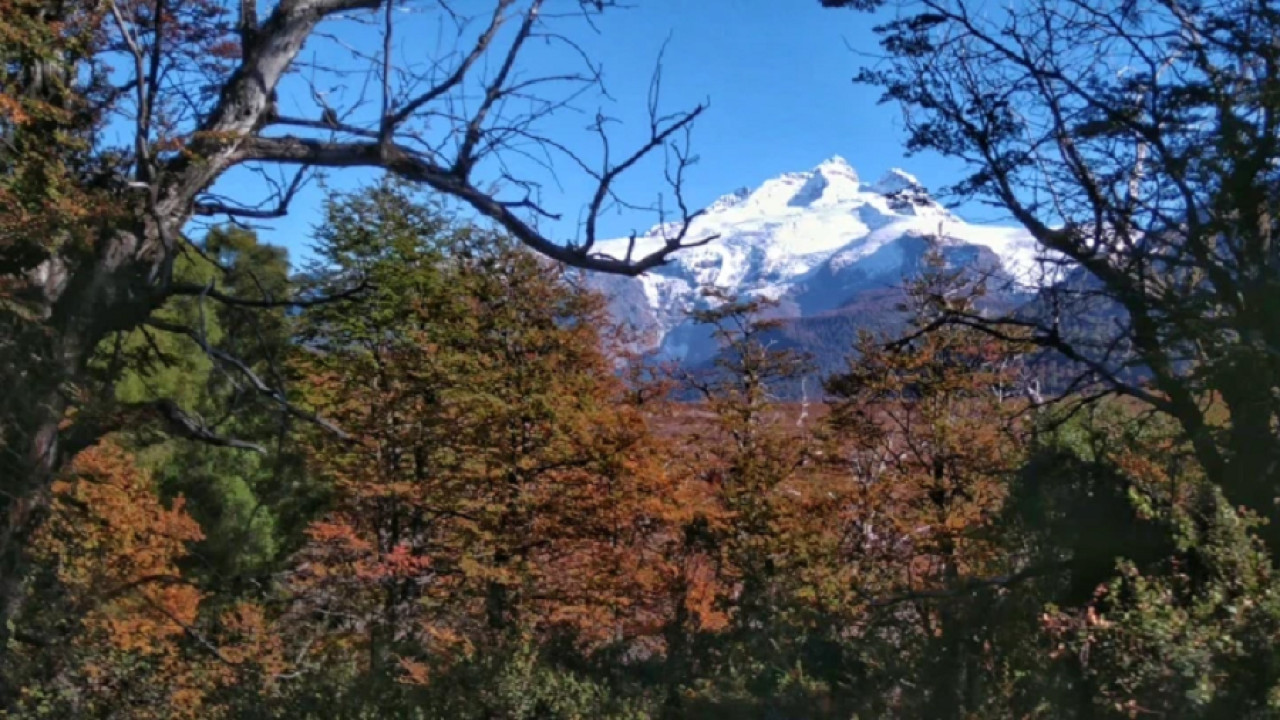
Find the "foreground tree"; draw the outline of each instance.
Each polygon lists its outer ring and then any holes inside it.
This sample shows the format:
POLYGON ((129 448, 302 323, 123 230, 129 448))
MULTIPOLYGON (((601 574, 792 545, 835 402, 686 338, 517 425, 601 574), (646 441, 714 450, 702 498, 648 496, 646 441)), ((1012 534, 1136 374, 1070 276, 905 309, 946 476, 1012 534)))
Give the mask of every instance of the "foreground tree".
POLYGON ((1014 475, 1023 462, 1022 380, 1021 346, 966 327, 933 327, 934 320, 950 312, 974 312, 983 291, 983 280, 962 269, 947 268, 938 252, 927 255, 924 274, 908 288, 908 308, 912 313, 914 330, 899 340, 863 334, 846 370, 827 381, 836 459, 848 472, 843 516, 845 560, 855 568, 859 607, 871 616, 866 633, 882 636, 867 657, 882 651, 890 688, 905 680, 919 687, 892 709, 893 714, 918 713, 923 717, 964 717, 984 710, 984 703, 1003 700, 993 690, 997 664, 987 630, 998 611, 997 589, 1028 571, 1026 558, 1014 553, 998 525, 1014 475))
POLYGON ((1130 718, 1157 715, 1192 718, 1272 717, 1280 707, 1280 671, 1274 650, 1280 619, 1272 561, 1253 529, 1257 517, 1232 507, 1205 478, 1174 420, 1144 412, 1132 402, 1107 402, 1079 414, 1039 444, 1036 458, 1026 469, 1010 520, 1019 519, 1041 554, 1071 557, 1070 572, 1061 584, 1039 587, 1034 595, 1042 603, 1040 652, 1052 659, 1041 681, 1058 679, 1053 697, 1056 716, 1130 718))
POLYGON ((677 572, 670 586, 672 612, 666 621, 663 717, 701 717, 729 713, 746 717, 771 717, 777 715, 836 716, 837 708, 815 709, 830 700, 837 670, 828 653, 840 629, 831 621, 834 609, 851 596, 840 588, 847 580, 836 554, 838 542, 832 488, 820 482, 814 433, 818 422, 780 397, 811 370, 810 358, 797 351, 777 346, 773 334, 781 323, 767 316, 775 303, 763 297, 735 297, 715 288, 708 288, 709 307, 691 313, 693 320, 706 326, 718 349, 710 366, 677 372, 682 390, 695 401, 675 410, 693 422, 685 437, 675 439, 675 471, 683 477, 684 498, 669 519, 672 529, 662 552, 677 572))
POLYGON ((1134 398, 1176 419, 1210 481, 1223 489, 1230 502, 1249 507, 1271 521, 1262 531, 1279 548, 1280 440, 1273 429, 1280 418, 1280 329, 1274 310, 1280 299, 1280 247, 1275 242, 1280 196, 1276 191, 1280 160, 1280 44, 1280 17, 1268 3, 1253 0, 1084 2, 1034 2, 989 12, 963 0, 923 0, 902 4, 902 17, 879 29, 888 61, 860 73, 857 80, 884 88, 886 100, 904 107, 911 149, 933 151, 965 161, 973 172, 953 188, 959 197, 986 200, 1010 213, 1043 246, 1051 270, 1038 314, 994 319, 956 313, 940 321, 979 325, 995 333, 1029 328, 1033 341, 1068 358, 1080 370, 1068 389, 1085 395, 1110 391, 1134 398), (1086 332, 1071 318, 1093 314, 1104 319, 1086 332))
MULTIPOLYGON (((23 576, 23 552, 48 502, 50 481, 69 458, 115 426, 151 422, 202 441, 230 443, 169 397, 119 408, 123 412, 68 415, 87 400, 109 397, 119 362, 90 371, 102 344, 147 324, 155 311, 177 296, 247 308, 318 303, 258 290, 247 296, 175 278, 177 258, 194 249, 186 234, 193 217, 268 218, 283 216, 300 188, 316 169, 377 168, 458 200, 532 249, 572 265, 632 275, 654 266, 687 243, 688 213, 662 218, 674 229, 661 249, 645 257, 610 258, 596 252, 597 217, 616 202, 615 181, 650 155, 666 156, 676 200, 660 206, 684 208, 678 189, 690 156, 679 147, 702 108, 668 115, 659 109, 656 75, 645 133, 633 151, 620 151, 603 133, 610 120, 600 111, 592 129, 602 142, 593 154, 573 140, 546 136, 546 121, 599 88, 599 72, 567 33, 591 26, 591 16, 612 3, 493 0, 490 13, 467 19, 442 2, 434 16, 457 41, 400 64, 407 39, 423 36, 422 18, 380 0, 282 0, 259 17, 256 2, 227 6, 214 0, 178 0, 45 3, 40 0, 15 0, 1 5, 0 135, 3 139, 0 197, 5 207, 0 254, 0 354, 13 390, 0 398, 0 653, 23 576), (533 152, 532 168, 547 159, 594 181, 579 237, 560 243, 538 229, 536 219, 556 214, 541 204, 535 174, 511 174, 506 159, 533 152), (296 63, 304 49, 325 51, 332 59, 296 63), (236 169, 231 198, 214 185, 236 169), (522 66, 537 53, 545 73, 522 72, 522 66), (355 26, 375 24, 372 34, 355 26)), ((228 353, 210 353, 213 359, 294 416, 308 417, 277 388, 228 353)), ((154 331, 202 340, 200 326, 151 324, 154 331)))
POLYGON ((333 510, 314 523, 288 582, 296 598, 292 623, 317 635, 317 654, 338 659, 318 677, 349 665, 338 691, 315 689, 348 709, 399 707, 388 699, 408 692, 419 703, 456 718, 501 711, 502 695, 484 684, 484 672, 505 673, 522 657, 540 668, 555 638, 562 638, 581 655, 603 646, 624 645, 642 629, 638 615, 647 508, 665 494, 647 460, 645 423, 626 402, 603 343, 603 303, 544 259, 498 236, 448 222, 394 185, 333 203, 320 248, 338 278, 358 268, 375 282, 365 304, 316 307, 302 317, 305 346, 296 365, 309 400, 353 434, 353 443, 321 435, 314 439, 309 463, 315 475, 333 485, 333 510))

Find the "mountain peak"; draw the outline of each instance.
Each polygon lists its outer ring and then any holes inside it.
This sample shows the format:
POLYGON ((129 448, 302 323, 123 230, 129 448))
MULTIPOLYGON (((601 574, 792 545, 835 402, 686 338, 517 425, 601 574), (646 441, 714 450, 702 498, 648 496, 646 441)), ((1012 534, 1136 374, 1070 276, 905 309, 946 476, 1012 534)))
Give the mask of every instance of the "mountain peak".
POLYGON ((741 187, 731 193, 721 196, 705 208, 706 212, 710 213, 740 206, 750 197, 752 190, 746 187, 741 187))
POLYGON ((816 166, 812 172, 820 174, 830 174, 843 175, 857 181, 858 177, 856 171, 845 158, 839 155, 833 155, 816 166))
POLYGON ((855 170, 842 156, 835 155, 822 162, 811 171, 801 175, 803 183, 786 204, 794 208, 805 208, 817 205, 832 205, 850 201, 856 197, 860 190, 860 180, 855 170))
POLYGON ((908 189, 916 189, 923 190, 923 186, 915 176, 897 167, 888 170, 872 187, 872 191, 882 195, 888 195, 908 189))
MULTIPOLYGON (((949 238, 945 246, 953 259, 1001 268, 1000 277, 1015 282, 1035 263, 1036 243, 1020 229, 973 226, 954 216, 932 200, 914 176, 895 167, 875 184, 862 184, 850 163, 835 155, 807 171, 782 173, 751 189, 743 188, 717 199, 686 229, 688 238, 716 237, 708 243, 673 254, 670 261, 637 278, 609 278, 598 281, 609 288, 613 311, 642 330, 651 345, 670 358, 690 358, 715 345, 688 318, 688 311, 706 305, 700 289, 713 284, 745 296, 777 298, 782 316, 804 317, 853 307, 862 292, 878 293, 897 286, 918 267, 920 239, 938 234, 949 238)), ((660 250, 671 228, 660 226, 636 239, 624 238, 599 242, 600 252, 616 257, 660 250)))

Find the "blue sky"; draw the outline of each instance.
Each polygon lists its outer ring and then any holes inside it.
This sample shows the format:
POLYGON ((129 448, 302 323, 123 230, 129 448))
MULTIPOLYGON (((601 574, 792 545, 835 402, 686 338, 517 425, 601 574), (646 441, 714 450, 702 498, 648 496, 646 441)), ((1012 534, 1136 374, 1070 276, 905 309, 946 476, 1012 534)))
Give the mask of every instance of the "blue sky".
MULTIPOLYGON (((891 167, 904 166, 932 190, 956 179, 959 168, 953 163, 929 156, 905 157, 904 135, 897 107, 877 104, 878 90, 850 82, 858 66, 871 60, 854 51, 875 52, 874 17, 850 11, 822 9, 816 0, 636 0, 634 8, 607 12, 597 23, 600 33, 574 36, 604 69, 606 86, 614 102, 600 108, 627 123, 620 128, 623 138, 643 127, 645 103, 654 64, 666 40, 662 98, 666 108, 675 109, 706 100, 711 105, 694 130, 693 148, 700 161, 689 173, 685 196, 695 208, 739 187, 752 187, 783 172, 806 170, 832 155, 844 155, 865 180, 874 180, 891 167)), ((306 255, 310 227, 319 219, 320 188, 301 195, 291 215, 263 234, 270 241, 287 246, 297 260, 306 255)), ((547 203, 566 217, 545 230, 561 238, 574 236, 576 212, 593 188, 587 178, 564 175, 560 188, 548 188, 547 203)), ((603 231, 614 236, 648 228, 651 219, 627 213, 611 213, 604 218, 603 231)), ((583 115, 565 115, 548 129, 559 139, 590 141, 583 115)), ((655 193, 661 180, 660 167, 651 166, 636 173, 625 189, 637 193, 655 193)), ((335 173, 331 185, 343 189, 371 179, 371 173, 335 173)))

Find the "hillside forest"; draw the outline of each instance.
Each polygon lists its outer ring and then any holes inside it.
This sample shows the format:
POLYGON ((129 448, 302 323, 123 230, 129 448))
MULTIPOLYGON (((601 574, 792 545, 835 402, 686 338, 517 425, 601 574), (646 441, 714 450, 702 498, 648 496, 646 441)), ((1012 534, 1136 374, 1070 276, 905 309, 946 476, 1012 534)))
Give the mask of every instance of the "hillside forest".
MULTIPOLYGON (((908 148, 956 159, 968 172, 948 193, 999 206, 1033 237, 1053 263, 1028 307, 986 305, 989 279, 945 261, 936 237, 918 276, 903 278, 890 325, 827 327, 844 358, 803 401, 785 391, 816 370, 803 348, 779 341, 769 301, 709 287, 693 316, 719 343, 714 364, 687 368, 647 354, 588 281, 590 272, 637 276, 696 243, 681 185, 694 160, 687 133, 706 108, 659 110, 658 71, 635 149, 605 140, 597 163, 537 129, 600 79, 587 70, 520 74, 529 46, 569 41, 556 24, 622 11, 609 2, 482 1, 468 40, 427 69, 389 51, 399 15, 383 0, 283 0, 269 7, 204 0, 0 0, 0 696, 0 718, 275 720, 641 718, 1280 718, 1280 243, 1280 13, 1263 0, 1130 0, 1108 9, 1084 0, 1035 0, 990 13, 962 0, 913 0, 877 29, 883 60, 855 76, 903 109, 908 148), (379 99, 305 119, 281 111, 303 78, 300 47, 343 34, 347 17, 363 13, 387 44, 351 57, 379 99), (503 168, 506 190, 492 190, 483 173, 530 142, 595 183, 579 240, 560 241, 539 230, 543 196, 503 168), (648 166, 667 190, 661 249, 620 259, 593 252, 598 215, 628 205, 616 178, 648 166), (253 222, 284 216, 302 184, 360 167, 377 179, 326 192, 305 262, 258 237, 253 222), (225 173, 261 170, 263 198, 232 197, 212 189, 225 173), (435 145, 427 125, 452 129, 435 145)), ((833 21, 869 22, 873 3, 822 0, 833 21)))

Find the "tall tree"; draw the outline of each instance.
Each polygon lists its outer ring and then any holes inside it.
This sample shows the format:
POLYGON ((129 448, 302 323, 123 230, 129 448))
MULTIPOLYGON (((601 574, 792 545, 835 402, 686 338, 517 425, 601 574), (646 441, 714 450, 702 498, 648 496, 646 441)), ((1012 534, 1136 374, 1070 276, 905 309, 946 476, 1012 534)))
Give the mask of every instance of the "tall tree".
POLYGON ((1265 717, 1276 713, 1278 670, 1273 649, 1278 627, 1274 569, 1264 545, 1251 531, 1258 518, 1226 502, 1219 488, 1208 482, 1174 420, 1144 411, 1133 403, 1108 402, 1075 417, 1041 443, 1043 457, 1029 466, 1015 505, 1042 551, 1072 556, 1069 582, 1041 588, 1037 595, 1044 604, 1041 651, 1054 661, 1045 667, 1042 680, 1062 679, 1054 704, 1063 717, 1138 717, 1157 714, 1186 718, 1265 717))
POLYGON ((1230 501, 1253 509, 1271 520, 1261 531, 1279 548, 1280 443, 1273 428, 1280 419, 1280 329, 1273 309, 1280 300, 1280 249, 1274 241, 1280 209, 1278 186, 1280 55, 1280 17, 1266 1, 1232 0, 1187 3, 1171 0, 1106 3, 1048 0, 988 12, 964 0, 925 0, 903 4, 901 17, 879 28, 888 62, 861 72, 857 80, 884 88, 884 99, 904 108, 911 149, 933 151, 964 161, 972 172, 952 189, 961 197, 988 201, 1008 212, 1043 246, 1051 270, 1040 314, 984 319, 957 313, 942 321, 979 324, 996 333, 1028 328, 1035 342, 1071 359, 1080 370, 1071 390, 1125 394, 1176 418, 1210 481, 1222 487, 1230 501), (1097 333, 1081 333, 1070 316, 1102 312, 1120 318, 1097 333))
POLYGON ((603 303, 546 260, 499 237, 448 221, 390 184, 333 204, 321 249, 339 277, 355 267, 368 274, 375 286, 364 305, 316 307, 303 316, 305 347, 296 365, 311 401, 353 433, 352 443, 317 438, 312 457, 314 472, 333 483, 333 511, 312 526, 293 580, 302 617, 343 618, 323 639, 358 651, 368 698, 406 678, 412 682, 441 683, 453 664, 513 651, 529 640, 538 648, 561 632, 585 648, 617 644, 637 631, 630 600, 637 538, 644 535, 645 506, 660 492, 647 468, 644 420, 626 402, 601 338, 603 303))
POLYGON ((997 524, 1012 480, 1024 459, 1017 414, 1023 407, 1019 343, 998 341, 975 329, 956 326, 933 327, 934 320, 949 313, 973 313, 983 290, 983 280, 962 269, 947 268, 936 250, 927 256, 925 273, 909 287, 908 302, 914 315, 912 332, 898 339, 862 335, 846 371, 828 380, 831 413, 828 421, 836 436, 837 462, 847 462, 852 486, 846 497, 847 558, 856 567, 862 603, 873 616, 870 633, 888 632, 897 638, 889 652, 896 673, 915 675, 919 690, 894 712, 915 712, 927 717, 967 717, 982 710, 991 690, 984 671, 994 660, 984 628, 995 604, 988 590, 1027 570, 1025 558, 1012 556, 997 524))
POLYGON ((842 594, 832 588, 840 583, 830 490, 816 476, 814 431, 818 424, 779 399, 781 391, 809 371, 809 358, 795 351, 774 347, 770 335, 779 324, 767 316, 774 303, 766 298, 739 298, 709 287, 710 308, 693 312, 693 319, 708 326, 719 350, 710 367, 680 371, 677 378, 695 401, 675 412, 698 419, 683 437, 673 439, 686 492, 680 514, 672 514, 671 540, 663 550, 679 570, 671 585, 674 611, 667 620, 665 717, 685 717, 720 712, 762 715, 808 712, 830 689, 820 656, 833 632, 822 620, 842 594))

